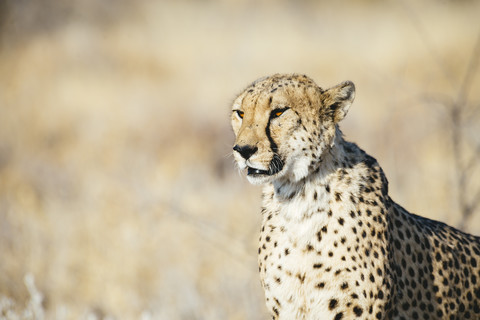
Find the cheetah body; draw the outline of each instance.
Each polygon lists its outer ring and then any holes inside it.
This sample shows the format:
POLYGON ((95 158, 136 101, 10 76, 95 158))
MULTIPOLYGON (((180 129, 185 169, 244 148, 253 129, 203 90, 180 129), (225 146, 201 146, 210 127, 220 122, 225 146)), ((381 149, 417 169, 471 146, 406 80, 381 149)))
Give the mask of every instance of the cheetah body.
POLYGON ((261 283, 265 291, 267 308, 275 319, 480 319, 480 239, 438 222, 411 214, 394 202, 388 195, 388 183, 378 162, 354 144, 344 140, 337 124, 346 114, 354 97, 354 85, 349 81, 327 90, 320 88, 307 76, 295 75, 276 75, 258 80, 237 97, 233 105, 232 124, 236 137, 234 156, 240 168, 247 170, 247 177, 253 184, 264 184, 261 233, 258 254, 261 283))

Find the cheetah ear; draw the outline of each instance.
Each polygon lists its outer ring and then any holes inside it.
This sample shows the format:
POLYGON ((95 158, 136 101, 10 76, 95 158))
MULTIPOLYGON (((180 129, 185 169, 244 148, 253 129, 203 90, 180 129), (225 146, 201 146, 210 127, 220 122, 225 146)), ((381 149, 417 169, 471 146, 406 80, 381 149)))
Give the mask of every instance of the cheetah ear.
POLYGON ((323 94, 323 104, 327 111, 325 112, 333 118, 334 123, 337 123, 343 119, 346 115, 355 97, 355 87, 352 81, 346 81, 334 87, 327 89, 323 94))

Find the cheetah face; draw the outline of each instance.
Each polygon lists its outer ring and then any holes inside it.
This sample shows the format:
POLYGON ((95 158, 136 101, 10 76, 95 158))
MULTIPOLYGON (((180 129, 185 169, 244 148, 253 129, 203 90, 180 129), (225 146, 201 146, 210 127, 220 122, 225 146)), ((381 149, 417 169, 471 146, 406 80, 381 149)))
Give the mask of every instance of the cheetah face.
POLYGON ((344 117, 354 97, 354 87, 352 82, 345 82, 335 87, 325 91, 318 87, 308 76, 295 75, 277 75, 257 80, 236 98, 233 104, 231 116, 232 125, 236 138, 233 154, 239 168, 246 171, 248 180, 253 184, 261 184, 271 182, 283 178, 296 182, 307 176, 321 160, 322 153, 333 144, 336 128, 336 123, 344 117))

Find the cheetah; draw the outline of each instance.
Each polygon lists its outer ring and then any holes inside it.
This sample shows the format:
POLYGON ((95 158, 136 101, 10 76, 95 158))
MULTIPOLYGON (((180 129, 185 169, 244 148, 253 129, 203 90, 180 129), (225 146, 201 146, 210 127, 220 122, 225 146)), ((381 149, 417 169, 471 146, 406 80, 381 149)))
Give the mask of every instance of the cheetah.
POLYGON ((346 115, 355 97, 354 83, 347 81, 329 89, 322 89, 308 76, 295 74, 277 74, 254 81, 233 102, 231 120, 235 138, 233 155, 240 170, 245 171, 249 183, 263 185, 262 223, 258 251, 258 262, 260 277, 268 309, 274 319, 480 319, 480 238, 455 229, 445 224, 410 213, 392 200, 388 193, 388 182, 378 162, 355 144, 344 139, 338 124, 346 115))

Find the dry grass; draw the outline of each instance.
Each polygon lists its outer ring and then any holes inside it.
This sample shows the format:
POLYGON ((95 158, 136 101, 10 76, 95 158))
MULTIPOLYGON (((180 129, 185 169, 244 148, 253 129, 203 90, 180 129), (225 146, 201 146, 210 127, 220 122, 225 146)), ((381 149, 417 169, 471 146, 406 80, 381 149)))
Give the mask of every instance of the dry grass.
MULTIPOLYGON (((433 97, 455 97, 479 30, 479 2, 412 2, 340 1, 335 4, 311 2, 181 1, 139 1, 62 3, 50 0, 40 6, 33 3, 8 1, 3 3, 0 61, 0 297, 0 318, 27 318, 38 309, 48 318, 237 319, 265 319, 264 303, 256 269, 256 241, 259 222, 260 189, 248 185, 235 171, 230 154, 232 139, 228 119, 229 105, 235 94, 256 77, 277 72, 307 73, 325 88, 349 78, 357 84, 357 100, 342 127, 348 138, 357 142, 382 163, 390 181, 392 196, 410 210, 453 224, 459 224, 458 205, 452 193, 453 168, 444 108, 430 103, 433 97)), ((468 138, 479 144, 478 116, 468 121, 468 138)), ((480 212, 472 217, 468 230, 480 235, 480 212)), ((480 90, 472 90, 467 101, 478 109, 480 90)), ((471 88, 479 89, 480 79, 477 75, 471 88)))

